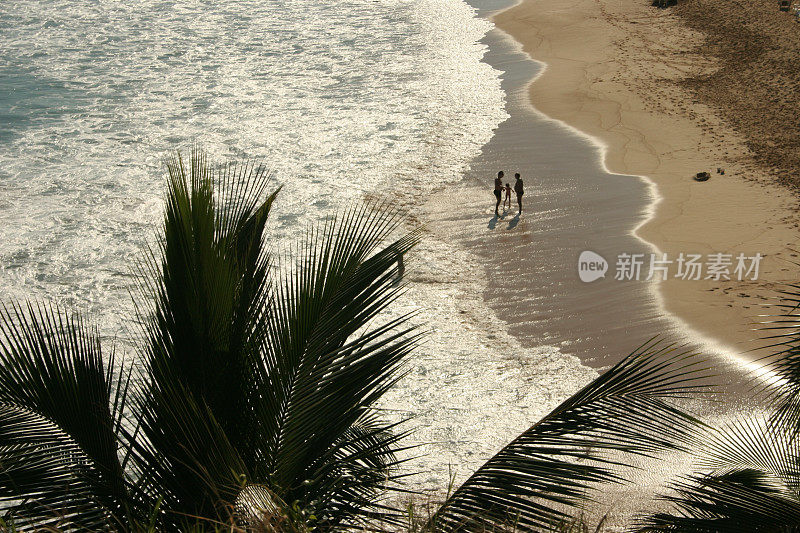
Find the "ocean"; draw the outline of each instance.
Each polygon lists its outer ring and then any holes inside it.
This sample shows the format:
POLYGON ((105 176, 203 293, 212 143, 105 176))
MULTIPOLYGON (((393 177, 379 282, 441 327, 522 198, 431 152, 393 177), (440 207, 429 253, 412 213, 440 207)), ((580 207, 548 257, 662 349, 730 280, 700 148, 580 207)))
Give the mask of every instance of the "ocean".
MULTIPOLYGON (((482 61, 492 24, 462 0, 226 1, 6 0, 0 6, 0 292, 4 301, 46 301, 87 314, 107 341, 113 340, 124 353, 130 343, 132 267, 161 222, 164 159, 178 149, 185 153, 198 144, 217 162, 255 160, 271 167, 275 186, 284 185, 269 225, 269 238, 286 250, 311 225, 370 195, 399 192, 413 198, 453 188, 507 116, 500 72, 482 61)), ((410 418, 419 457, 409 468, 423 473, 412 480, 416 488, 445 489, 452 471, 460 479, 596 373, 550 346, 523 347, 503 329, 483 300, 486 272, 469 250, 442 239, 426 239, 409 262, 409 290, 388 315, 418 310, 417 321, 431 331, 428 341, 408 363, 409 374, 381 404, 388 417, 410 418), (479 323, 490 324, 488 336, 479 323)))
POLYGON ((92 312, 106 334, 123 334, 120 324, 130 309, 128 267, 160 220, 165 156, 198 143, 218 162, 256 159, 273 170, 275 184, 284 186, 270 230, 281 242, 299 237, 310 223, 362 198, 363 194, 398 186, 399 181, 420 180, 422 188, 455 178, 505 116, 497 72, 480 61, 485 47, 477 42, 491 26, 460 0, 252 1, 143 2, 30 0, 0 3, 0 250, 3 272, 1 289, 6 299, 46 299, 92 312))

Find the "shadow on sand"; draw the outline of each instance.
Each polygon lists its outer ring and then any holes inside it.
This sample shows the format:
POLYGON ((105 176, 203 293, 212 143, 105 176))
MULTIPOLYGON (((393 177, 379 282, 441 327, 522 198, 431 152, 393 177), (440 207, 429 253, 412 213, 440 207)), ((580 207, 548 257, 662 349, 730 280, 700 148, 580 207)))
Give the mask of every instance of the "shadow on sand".
MULTIPOLYGON (((489 221, 487 226, 489 230, 493 230, 496 228, 499 221, 505 219, 508 211, 504 211, 500 216, 494 215, 489 221)), ((520 220, 520 213, 517 213, 514 217, 509 220, 508 224, 507 229, 511 229, 515 228, 518 224, 520 220)))

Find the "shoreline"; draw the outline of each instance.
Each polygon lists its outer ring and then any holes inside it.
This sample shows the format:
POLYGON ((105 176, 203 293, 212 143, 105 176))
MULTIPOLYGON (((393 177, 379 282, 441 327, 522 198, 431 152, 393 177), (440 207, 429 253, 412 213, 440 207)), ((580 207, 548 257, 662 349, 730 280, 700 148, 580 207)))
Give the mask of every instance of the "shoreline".
MULTIPOLYGON (((719 147, 735 147, 742 154, 744 142, 709 109, 692 110, 696 120, 671 110, 664 111, 646 95, 653 78, 664 76, 660 59, 648 55, 653 45, 645 31, 632 35, 619 25, 647 25, 656 21, 658 47, 685 47, 690 31, 669 13, 630 1, 619 7, 606 0, 582 0, 566 8, 535 0, 527 0, 496 13, 492 18, 497 27, 514 39, 531 58, 547 66, 527 86, 528 101, 538 112, 578 133, 598 148, 600 163, 609 173, 634 177, 647 183, 652 195, 641 222, 630 233, 651 247, 674 258, 680 253, 760 253, 765 256, 757 282, 669 280, 652 284, 655 299, 689 337, 684 339, 716 352, 741 353, 759 346, 752 328, 762 310, 750 304, 752 297, 765 304, 774 296, 776 287, 793 279, 785 261, 793 258, 790 246, 797 236, 793 196, 784 188, 771 184, 765 175, 742 177, 755 171, 746 158, 722 156, 719 147), (696 183, 689 179, 696 170, 725 167, 725 176, 715 176, 707 183, 696 183), (712 144, 698 122, 715 124, 712 144), (680 154, 680 159, 670 159, 670 154, 680 154), (614 60, 620 54, 627 59, 614 60)), ((673 108, 692 105, 690 95, 665 82, 673 108)), ((708 68, 706 59, 692 56, 691 68, 708 68)), ((695 43, 703 37, 694 33, 695 43)), ((656 99, 664 94, 652 93, 656 99)))
MULTIPOLYGON (((511 332, 524 346, 553 346, 564 354, 577 357, 585 366, 601 370, 618 362, 655 335, 670 341, 679 338, 676 327, 656 304, 647 283, 582 283, 577 274, 577 261, 582 250, 592 249, 607 257, 622 250, 637 253, 650 253, 651 248, 632 234, 631 229, 641 222, 649 187, 626 176, 608 173, 598 164, 597 145, 588 143, 586 136, 531 107, 526 89, 541 69, 510 35, 495 27, 482 41, 488 48, 483 60, 501 73, 501 87, 506 95, 505 110, 509 117, 496 128, 491 139, 472 160, 468 169, 456 184, 458 203, 452 204, 439 194, 427 200, 424 218, 436 239, 457 242, 482 262, 487 282, 483 297, 492 312, 487 328, 511 332), (516 205, 498 219, 493 214, 492 180, 498 169, 505 169, 509 178, 517 168, 523 173, 528 194, 525 198, 526 212, 523 217, 515 217, 516 205)), ((490 17, 493 11, 479 11, 479 15, 490 17)))

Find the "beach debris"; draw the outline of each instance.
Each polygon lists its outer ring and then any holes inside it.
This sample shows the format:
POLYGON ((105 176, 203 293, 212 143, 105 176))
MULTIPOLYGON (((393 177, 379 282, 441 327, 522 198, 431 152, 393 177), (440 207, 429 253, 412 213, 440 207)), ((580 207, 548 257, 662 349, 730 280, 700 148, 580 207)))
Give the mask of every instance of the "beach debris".
POLYGON ((655 7, 661 8, 663 9, 672 6, 677 5, 677 0, 653 0, 651 5, 655 7))
POLYGON ((779 6, 780 11, 784 11, 788 12, 790 8, 790 4, 789 0, 781 0, 779 6))
POLYGON ((699 172, 695 175, 694 179, 697 181, 707 181, 711 176, 709 172, 702 171, 704 172, 699 172))

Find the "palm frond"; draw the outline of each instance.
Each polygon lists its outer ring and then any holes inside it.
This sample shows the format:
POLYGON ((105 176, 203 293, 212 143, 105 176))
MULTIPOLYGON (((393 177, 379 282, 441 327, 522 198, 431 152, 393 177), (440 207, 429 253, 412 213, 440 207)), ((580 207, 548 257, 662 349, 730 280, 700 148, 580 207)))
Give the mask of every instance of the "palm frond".
POLYGON ((142 484, 162 497, 164 512, 216 513, 225 501, 232 502, 249 473, 245 466, 256 459, 258 422, 253 413, 261 396, 257 378, 262 373, 261 354, 265 335, 264 318, 270 297, 270 258, 263 241, 264 228, 278 190, 266 195, 270 177, 264 167, 251 164, 212 168, 202 151, 195 149, 187 165, 178 153, 167 162, 168 182, 163 230, 157 249, 139 269, 143 300, 152 304, 137 306, 146 344, 142 356, 146 363, 133 408, 144 438, 135 444, 135 469, 142 484))
POLYGON ((516 528, 540 530, 555 530, 569 518, 569 507, 579 506, 598 483, 620 483, 625 481, 621 469, 626 454, 649 455, 668 449, 681 449, 700 425, 698 420, 675 407, 671 400, 683 397, 701 387, 709 373, 705 362, 694 354, 651 340, 563 403, 494 456, 457 489, 434 516, 429 527, 436 531, 499 531, 516 528))
POLYGON ((773 479, 791 493, 800 495, 800 440, 793 429, 776 425, 774 420, 758 416, 737 419, 720 427, 709 428, 699 438, 701 445, 696 454, 698 468, 709 469, 716 474, 746 470, 756 470, 773 479))
POLYGON ((670 486, 671 491, 660 497, 673 505, 672 511, 659 513, 640 519, 641 531, 790 531, 800 526, 800 443, 793 428, 778 426, 772 417, 739 418, 720 427, 708 427, 698 436, 697 467, 706 471, 685 477, 670 486))
POLYGON ((698 438, 699 446, 696 451, 698 472, 670 485, 670 491, 660 497, 673 505, 671 510, 640 519, 641 531, 711 531, 715 532, 752 531, 800 531, 800 312, 800 285, 790 285, 782 292, 780 302, 770 305, 776 311, 766 317, 763 326, 771 353, 759 361, 765 365, 753 374, 754 388, 765 395, 768 403, 774 410, 764 416, 740 417, 720 427, 708 427, 698 438))
POLYGON ((763 349, 770 349, 771 353, 761 360, 774 376, 759 388, 766 393, 767 400, 774 409, 772 420, 778 427, 793 427, 795 432, 800 432, 800 285, 792 284, 782 291, 780 301, 772 306, 777 312, 766 319, 761 329, 768 334, 764 338, 772 343, 763 349))
POLYGON ((385 206, 356 208, 308 233, 296 263, 277 276, 263 232, 276 191, 266 196, 268 173, 253 165, 219 167, 215 174, 202 152, 194 151, 187 165, 178 155, 168 162, 169 180, 163 236, 149 262, 140 268, 144 296, 155 302, 151 308, 140 307, 146 345, 144 386, 137 388, 134 412, 141 425, 142 440, 129 435, 134 444, 135 468, 144 492, 161 494, 165 513, 224 517, 222 507, 231 507, 242 487, 254 484, 268 487, 280 501, 292 502, 316 518, 315 527, 325 529, 366 518, 391 519, 378 494, 396 478, 391 472, 401 436, 392 432, 393 427, 373 416, 372 405, 398 378, 400 362, 417 343, 418 336, 402 316, 371 328, 371 321, 399 295, 396 262, 416 244, 416 233, 390 239, 403 219, 385 206))
POLYGON ((263 232, 276 191, 265 199, 261 196, 270 177, 262 167, 245 166, 238 171, 225 167, 214 174, 201 151, 192 152, 189 173, 179 155, 167 162, 169 181, 160 257, 149 270, 150 275, 143 282, 156 306, 154 310, 155 321, 148 332, 151 343, 149 357, 153 378, 166 380, 179 379, 194 393, 202 397, 230 433, 246 426, 243 390, 248 390, 255 354, 262 343, 260 325, 269 294, 269 257, 263 247, 263 232), (216 183, 221 183, 221 194, 215 192, 216 183))
POLYGON ((17 524, 45 525, 53 521, 78 527, 92 527, 109 520, 124 521, 130 496, 118 453, 121 444, 118 439, 127 392, 127 375, 123 370, 116 378, 113 373, 114 356, 106 368, 97 334, 88 329, 79 316, 69 317, 55 309, 28 305, 26 309, 16 305, 0 308, 0 488, 0 500, 9 503, 8 512, 17 524))
POLYGON ((271 442, 265 450, 269 474, 282 497, 288 501, 318 502, 316 515, 331 528, 333 523, 378 511, 365 505, 392 478, 388 469, 396 462, 391 452, 396 443, 385 425, 368 418, 373 404, 397 379, 401 361, 417 343, 419 335, 404 325, 408 317, 400 317, 370 330, 369 323, 395 299, 402 290, 395 285, 398 259, 416 244, 417 234, 407 235, 380 247, 402 221, 396 212, 365 207, 352 210, 309 234, 302 247, 298 264, 276 283, 275 298, 268 317, 268 341, 265 347, 266 358, 265 387, 271 395, 264 418, 265 438, 271 442), (351 483, 332 485, 333 474, 347 470, 351 483), (348 450, 370 450, 370 463, 348 450), (370 432, 353 433, 369 419, 370 432), (321 457, 337 458, 334 463, 317 460, 321 457))
POLYGON ((639 532, 712 533, 771 532, 790 532, 800 530, 800 502, 783 491, 781 487, 774 484, 774 480, 761 471, 750 469, 745 469, 719 474, 690 476, 673 485, 673 493, 662 498, 675 506, 675 513, 659 513, 642 520, 639 532))
POLYGON ((249 469, 212 411, 179 383, 170 383, 158 388, 149 389, 147 398, 138 398, 134 407, 147 438, 136 441, 133 445, 138 475, 144 492, 160 498, 163 510, 159 525, 168 529, 178 528, 184 521, 185 516, 201 516, 216 519, 227 519, 232 511, 232 505, 241 489, 250 478, 249 469))

